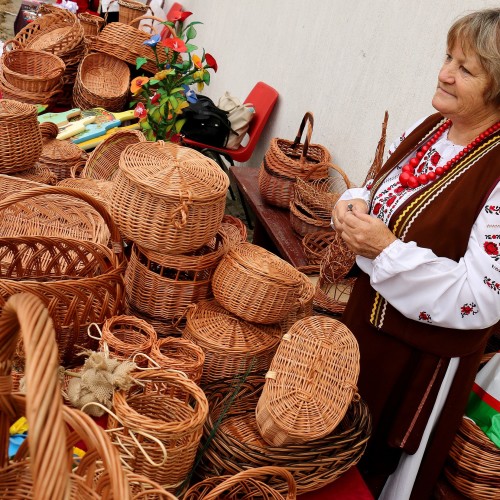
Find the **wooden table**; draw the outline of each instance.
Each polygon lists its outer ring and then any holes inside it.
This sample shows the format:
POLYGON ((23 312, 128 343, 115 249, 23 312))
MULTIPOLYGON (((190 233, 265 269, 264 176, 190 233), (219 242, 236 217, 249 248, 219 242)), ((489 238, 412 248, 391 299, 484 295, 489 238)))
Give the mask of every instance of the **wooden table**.
POLYGON ((268 205, 261 197, 258 184, 259 167, 250 167, 232 166, 229 173, 237 187, 241 200, 245 207, 251 211, 254 217, 254 230, 252 242, 276 254, 296 267, 307 266, 308 262, 302 247, 302 238, 293 231, 290 222, 288 210, 268 205))

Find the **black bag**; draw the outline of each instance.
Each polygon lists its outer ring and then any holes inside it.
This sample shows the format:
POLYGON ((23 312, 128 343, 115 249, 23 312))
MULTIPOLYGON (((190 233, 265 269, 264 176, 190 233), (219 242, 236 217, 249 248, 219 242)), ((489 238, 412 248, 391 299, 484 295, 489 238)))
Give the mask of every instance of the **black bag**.
POLYGON ((231 128, 230 122, 228 118, 228 113, 218 108, 208 96, 198 95, 196 103, 190 103, 188 107, 183 110, 183 117, 187 119, 181 130, 182 135, 191 140, 216 147, 224 147, 227 142, 231 128))

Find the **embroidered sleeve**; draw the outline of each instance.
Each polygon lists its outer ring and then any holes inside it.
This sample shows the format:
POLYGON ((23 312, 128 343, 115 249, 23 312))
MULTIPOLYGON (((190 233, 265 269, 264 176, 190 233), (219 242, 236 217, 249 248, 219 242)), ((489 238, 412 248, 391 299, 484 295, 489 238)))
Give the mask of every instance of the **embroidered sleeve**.
POLYGON ((372 286, 398 310, 409 318, 440 326, 458 329, 479 329, 488 327, 500 321, 500 184, 497 184, 473 226, 466 253, 463 258, 456 262, 450 259, 437 257, 431 250, 419 247, 413 242, 404 243, 399 240, 392 243, 374 260, 358 257, 357 261, 360 268, 370 275, 372 286))

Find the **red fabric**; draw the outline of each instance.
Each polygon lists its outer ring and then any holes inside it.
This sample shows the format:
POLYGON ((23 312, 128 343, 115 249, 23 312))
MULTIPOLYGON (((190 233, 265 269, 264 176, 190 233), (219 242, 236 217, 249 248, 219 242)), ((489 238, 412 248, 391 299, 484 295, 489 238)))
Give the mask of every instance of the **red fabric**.
POLYGON ((356 467, 351 467, 348 471, 335 481, 324 487, 318 490, 297 496, 297 500, 329 500, 333 499, 338 500, 375 500, 365 483, 356 467))

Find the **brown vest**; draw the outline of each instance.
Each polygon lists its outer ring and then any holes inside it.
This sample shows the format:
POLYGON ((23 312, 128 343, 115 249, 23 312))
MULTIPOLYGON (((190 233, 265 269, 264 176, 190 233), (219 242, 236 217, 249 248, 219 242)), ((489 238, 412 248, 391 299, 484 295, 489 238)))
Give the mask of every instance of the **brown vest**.
MULTIPOLYGON (((368 275, 360 273, 342 319, 358 339, 361 354, 360 395, 367 400, 374 419, 373 454, 373 466, 382 465, 381 449, 386 446, 402 449, 410 453, 415 452, 451 357, 461 357, 459 372, 453 381, 463 385, 452 389, 453 398, 449 424, 452 438, 462 414, 485 344, 493 329, 460 330, 438 327, 426 322, 410 320, 397 311, 381 296, 371 288, 368 275)), ((415 241, 419 246, 432 249, 436 255, 449 258, 457 261, 465 254, 472 227, 490 192, 500 179, 500 133, 496 133, 480 146, 469 152, 446 173, 417 193, 393 214, 389 227, 402 241, 415 241)), ((443 120, 442 115, 436 114, 428 118, 403 141, 386 163, 376 178, 373 193, 389 172, 431 136, 443 120)))

